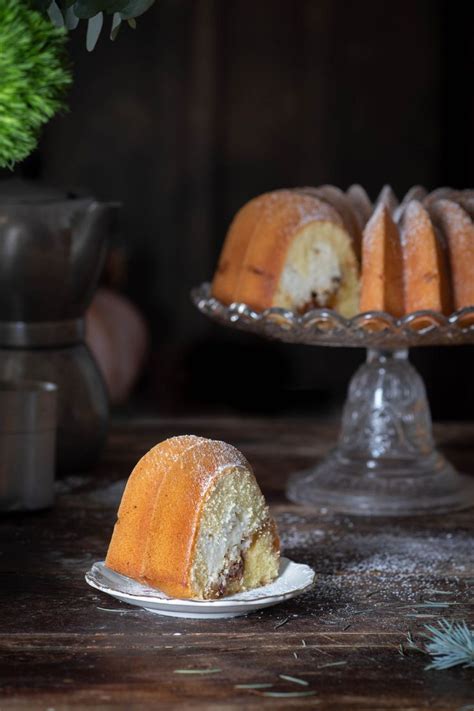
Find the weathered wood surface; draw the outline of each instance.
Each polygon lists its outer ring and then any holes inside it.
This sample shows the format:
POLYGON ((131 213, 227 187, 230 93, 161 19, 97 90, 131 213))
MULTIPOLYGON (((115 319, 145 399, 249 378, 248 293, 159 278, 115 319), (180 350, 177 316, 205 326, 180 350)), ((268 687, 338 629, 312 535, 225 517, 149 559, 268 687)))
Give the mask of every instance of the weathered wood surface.
MULTIPOLYGON (((259 708, 263 707, 374 710, 459 709, 474 701, 472 670, 426 671, 427 657, 413 652, 399 653, 409 629, 417 641, 423 624, 444 617, 474 621, 471 598, 474 569, 473 512, 415 520, 371 520, 329 515, 288 504, 283 494, 286 475, 322 457, 336 437, 335 426, 301 421, 180 419, 117 424, 112 430, 108 449, 98 472, 62 481, 56 507, 46 514, 5 516, 1 521, 0 709, 65 709, 85 707, 130 709, 173 708, 259 708), (285 552, 294 559, 312 564, 319 576, 314 590, 288 603, 242 618, 210 622, 163 618, 122 604, 87 587, 83 575, 93 561, 104 558, 123 481, 140 455, 157 440, 186 431, 221 438, 236 444, 248 456, 277 516, 285 552), (262 698, 256 690, 235 689, 235 684, 273 682, 272 691, 316 691, 313 697, 288 699, 262 698), (205 676, 179 676, 173 671, 185 668, 219 668, 221 672, 205 676), (309 681, 307 688, 278 679, 280 673, 309 681), (429 601, 449 603, 445 608, 418 606, 429 601)), ((474 475, 474 425, 437 426, 435 432, 444 452, 462 469, 474 475)))

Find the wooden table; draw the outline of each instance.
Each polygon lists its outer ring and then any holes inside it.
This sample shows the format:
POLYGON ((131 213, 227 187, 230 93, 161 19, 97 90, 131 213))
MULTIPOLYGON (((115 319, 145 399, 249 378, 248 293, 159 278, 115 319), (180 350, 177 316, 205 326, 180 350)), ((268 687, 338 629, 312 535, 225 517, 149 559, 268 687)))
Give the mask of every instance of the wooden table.
MULTIPOLYGON (((426 670, 427 656, 407 650, 407 631, 419 642, 423 625, 441 618, 474 620, 472 605, 474 573, 473 512, 408 520, 371 520, 317 513, 288 503, 283 494, 287 475, 321 457, 336 438, 335 426, 294 420, 196 419, 117 423, 112 430, 108 448, 97 473, 70 477, 61 483, 56 507, 48 513, 4 516, 0 524, 1 547, 0 672, 0 709, 66 709, 83 707, 124 709, 193 708, 238 709, 277 708, 359 709, 458 709, 474 703, 473 670, 454 669, 442 672, 426 670), (208 622, 159 617, 120 603, 86 586, 83 575, 93 561, 104 558, 123 482, 136 460, 153 444, 170 435, 190 432, 234 442, 248 456, 278 519, 284 551, 294 559, 311 564, 319 574, 314 590, 296 599, 245 618, 208 622), (264 691, 315 691, 314 696, 287 698, 262 697, 264 691), (221 669, 214 674, 180 675, 175 669, 221 669), (236 684, 273 683, 269 690, 237 689, 236 684), (308 681, 307 687, 280 679, 280 673, 308 681)), ((440 446, 459 468, 474 474, 474 425, 449 425, 434 428, 440 446)))

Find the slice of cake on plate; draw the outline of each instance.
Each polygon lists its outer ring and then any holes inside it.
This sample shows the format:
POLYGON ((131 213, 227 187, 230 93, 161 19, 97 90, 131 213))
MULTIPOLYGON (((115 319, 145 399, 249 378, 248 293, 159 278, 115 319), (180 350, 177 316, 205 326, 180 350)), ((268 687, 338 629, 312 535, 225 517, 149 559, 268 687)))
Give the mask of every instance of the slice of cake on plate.
POLYGON ((118 516, 105 562, 110 569, 161 590, 171 597, 211 599, 268 584, 277 577, 279 568, 279 541, 276 526, 248 462, 238 450, 226 443, 189 435, 171 438, 154 447, 139 461, 129 478, 118 512, 118 516))

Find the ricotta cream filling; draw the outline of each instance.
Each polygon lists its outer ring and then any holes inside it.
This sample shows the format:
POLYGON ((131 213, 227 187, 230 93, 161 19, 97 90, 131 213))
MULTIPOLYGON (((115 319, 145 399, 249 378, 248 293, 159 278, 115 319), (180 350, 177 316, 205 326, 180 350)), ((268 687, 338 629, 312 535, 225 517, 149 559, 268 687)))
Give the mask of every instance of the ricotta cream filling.
POLYGON ((350 236, 339 226, 325 222, 315 222, 303 228, 294 238, 288 250, 274 299, 274 304, 288 309, 305 311, 309 308, 334 308, 345 316, 350 317, 358 313, 359 285, 358 267, 350 236))
POLYGON ((254 535, 262 526, 269 515, 264 499, 252 474, 245 469, 236 467, 233 472, 221 477, 216 484, 205 502, 196 543, 194 564, 191 571, 191 586, 201 595, 206 596, 209 592, 224 590, 230 572, 234 571, 241 575, 243 571, 239 569, 239 564, 254 535))

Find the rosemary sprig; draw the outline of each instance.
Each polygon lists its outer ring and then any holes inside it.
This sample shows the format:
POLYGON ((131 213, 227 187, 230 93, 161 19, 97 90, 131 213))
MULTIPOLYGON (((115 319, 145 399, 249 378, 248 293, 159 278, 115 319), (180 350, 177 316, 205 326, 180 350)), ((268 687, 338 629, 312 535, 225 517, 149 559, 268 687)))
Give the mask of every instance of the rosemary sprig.
POLYGON ((442 670, 461 665, 465 668, 474 668, 474 630, 469 629, 465 621, 457 622, 452 622, 442 619, 437 627, 433 625, 424 625, 427 632, 422 635, 429 640, 425 645, 426 651, 434 658, 433 662, 426 668, 442 670))
POLYGON ((277 623, 274 627, 275 630, 286 624, 290 619, 290 617, 288 616, 281 621, 277 623))
POLYGON ((332 662, 323 664, 318 666, 317 668, 320 669, 329 667, 342 666, 347 664, 347 662, 345 661, 335 661, 337 662, 332 662))
POLYGON ((283 674, 279 674, 279 678, 286 681, 305 686, 309 686, 309 682, 305 680, 295 677, 288 675, 283 674))
POLYGON ((406 636, 407 640, 407 648, 404 648, 406 652, 408 648, 409 651, 414 651, 419 652, 424 654, 425 652, 424 650, 417 646, 413 637, 411 631, 408 631, 406 636))
POLYGON ((276 698, 297 698, 313 696, 317 693, 315 691, 287 692, 279 692, 266 691, 259 693, 260 696, 276 698))
POLYGON ((219 668, 210 668, 208 669, 175 669, 173 673, 177 674, 188 675, 213 674, 223 671, 219 668))
POLYGON ((418 608, 436 608, 434 607, 445 608, 454 605, 459 605, 459 602, 451 601, 453 602, 445 601, 427 601, 422 603, 414 604, 413 607, 418 608))
POLYGON ((425 591, 429 594, 446 595, 450 595, 454 594, 450 591, 447 591, 443 590, 431 589, 433 590, 429 590, 425 591))

